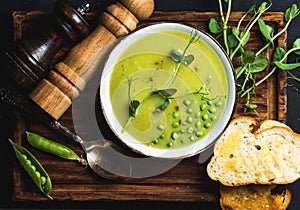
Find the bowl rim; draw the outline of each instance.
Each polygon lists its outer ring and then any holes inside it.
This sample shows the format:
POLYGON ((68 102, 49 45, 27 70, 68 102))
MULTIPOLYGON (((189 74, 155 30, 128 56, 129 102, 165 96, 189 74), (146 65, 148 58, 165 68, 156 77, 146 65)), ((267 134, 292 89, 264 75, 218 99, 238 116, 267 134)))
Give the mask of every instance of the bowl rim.
POLYGON ((109 56, 104 65, 100 81, 100 101, 101 107, 104 117, 112 132, 117 136, 120 141, 132 150, 140 154, 151 157, 174 159, 191 157, 204 151, 214 144, 217 139, 221 136, 229 124, 234 114, 235 110, 237 97, 236 78, 234 71, 234 67, 228 55, 220 44, 208 33, 202 30, 196 29, 197 33, 201 35, 200 39, 210 46, 220 59, 223 65, 226 74, 226 78, 228 85, 228 92, 226 106, 221 117, 216 124, 204 138, 188 146, 179 148, 173 148, 169 150, 149 147, 137 140, 132 143, 133 138, 126 132, 121 134, 120 125, 116 127, 119 124, 112 109, 110 97, 110 86, 107 87, 107 78, 110 79, 114 64, 118 61, 122 54, 128 46, 132 45, 137 39, 152 33, 163 31, 179 31, 189 33, 194 29, 193 27, 179 23, 157 23, 142 28, 121 39, 115 46, 109 54, 109 56), (197 147, 198 142, 203 142, 203 139, 206 144, 202 143, 204 145, 197 147), (211 139, 212 132, 214 134, 211 139), (228 113, 226 115, 226 109, 228 113))

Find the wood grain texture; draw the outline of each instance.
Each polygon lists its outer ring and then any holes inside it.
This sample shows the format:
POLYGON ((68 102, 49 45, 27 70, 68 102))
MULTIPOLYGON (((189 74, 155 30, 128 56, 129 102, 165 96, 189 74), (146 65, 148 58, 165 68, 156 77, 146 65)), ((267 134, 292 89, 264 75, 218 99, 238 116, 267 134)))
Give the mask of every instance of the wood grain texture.
MULTIPOLYGON (((80 146, 70 140, 58 135, 48 128, 35 121, 26 120, 23 116, 17 113, 18 122, 15 134, 15 141, 27 147, 40 161, 48 172, 53 181, 53 189, 51 195, 55 200, 66 201, 156 201, 195 202, 218 202, 219 194, 219 184, 209 179, 206 172, 206 164, 199 164, 197 156, 192 157, 184 160, 174 168, 161 175, 141 180, 113 181, 108 181, 96 175, 88 167, 87 169, 75 162, 66 161, 37 150, 29 146, 24 137, 24 131, 29 130, 64 144, 70 147, 79 154, 84 154, 80 146)), ((285 123, 286 119, 287 100, 286 95, 286 74, 282 71, 278 71, 274 76, 258 88, 255 101, 258 105, 258 111, 262 118, 275 119, 285 123)), ((177 22, 193 26, 195 25, 202 30, 207 31, 207 27, 209 18, 214 17, 218 18, 218 13, 212 12, 199 13, 197 12, 155 12, 149 20, 141 22, 137 27, 140 28, 152 24, 163 22, 177 22)), ((30 200, 37 201, 46 201, 47 199, 41 194, 18 164, 15 164, 13 176, 14 184, 14 199, 20 201, 30 200)), ((38 11, 36 12, 15 12, 14 15, 15 38, 21 37, 31 18, 37 17, 44 14, 38 11)), ((263 19, 278 31, 283 27, 284 22, 283 13, 269 12, 263 15, 263 19)), ((251 40, 246 49, 258 50, 262 46, 262 42, 256 25, 251 35, 251 40)), ((74 130, 72 116, 72 110, 70 107, 60 120, 61 123, 72 130, 74 130)), ((242 15, 240 12, 232 12, 230 25, 235 25, 242 15)), ((286 32, 277 40, 276 45, 286 48, 286 32)), ((240 99, 237 104, 235 115, 244 115, 243 111, 240 105, 244 102, 240 99)), ((57 57, 54 63, 58 60, 62 58, 67 49, 63 49, 57 57)), ((272 50, 266 51, 266 56, 270 57, 272 54, 272 50)), ((85 129, 86 125, 83 122, 80 126, 85 129)), ((257 76, 262 77, 266 72, 257 76)), ((255 112, 249 114, 255 116, 255 112)))

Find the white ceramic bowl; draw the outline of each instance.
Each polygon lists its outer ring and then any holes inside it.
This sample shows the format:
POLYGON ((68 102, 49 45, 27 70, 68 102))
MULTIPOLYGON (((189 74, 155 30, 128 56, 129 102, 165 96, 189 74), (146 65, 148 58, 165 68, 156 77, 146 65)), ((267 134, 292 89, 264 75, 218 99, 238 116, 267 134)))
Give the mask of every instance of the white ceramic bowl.
POLYGON ((126 145, 134 151, 147 156, 163 158, 186 158, 202 152, 208 148, 222 134, 229 122, 233 114, 236 100, 236 83, 232 63, 220 45, 211 36, 204 32, 197 30, 197 34, 201 40, 211 47, 218 56, 224 68, 226 80, 228 88, 228 94, 226 100, 225 107, 222 114, 216 123, 207 135, 203 139, 185 147, 170 149, 160 149, 148 146, 137 140, 128 133, 126 132, 122 132, 123 125, 121 125, 116 117, 112 108, 112 102, 110 99, 110 86, 112 73, 115 65, 122 55, 125 50, 139 39, 152 33, 164 31, 177 31, 184 32, 191 35, 193 28, 188 26, 176 23, 162 23, 149 26, 141 29, 124 38, 112 51, 104 67, 101 78, 100 87, 100 97, 102 109, 106 120, 111 129, 118 138, 126 145))

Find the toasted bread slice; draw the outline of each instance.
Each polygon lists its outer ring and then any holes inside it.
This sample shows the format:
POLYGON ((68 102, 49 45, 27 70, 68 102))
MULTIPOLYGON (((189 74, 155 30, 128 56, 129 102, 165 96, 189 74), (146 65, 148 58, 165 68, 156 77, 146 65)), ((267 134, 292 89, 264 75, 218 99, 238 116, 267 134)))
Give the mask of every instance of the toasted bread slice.
POLYGON ((220 205, 223 210, 284 210, 290 205, 292 195, 291 191, 284 186, 268 185, 246 185, 248 186, 230 187, 220 186, 220 205))
POLYGON ((227 186, 237 186, 251 184, 286 184, 291 183, 300 178, 300 135, 293 132, 290 128, 279 123, 263 122, 261 129, 258 123, 253 117, 238 117, 232 121, 222 136, 217 141, 214 148, 214 154, 207 167, 208 174, 213 180, 217 180, 227 186))

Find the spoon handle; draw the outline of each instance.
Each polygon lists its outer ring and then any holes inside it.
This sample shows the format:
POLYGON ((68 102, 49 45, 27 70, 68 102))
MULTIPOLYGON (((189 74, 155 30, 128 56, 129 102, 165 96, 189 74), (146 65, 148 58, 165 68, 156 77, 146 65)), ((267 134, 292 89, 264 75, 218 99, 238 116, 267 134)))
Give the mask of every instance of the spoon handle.
POLYGON ((44 110, 35 103, 28 97, 20 93, 13 89, 4 88, 0 88, 0 101, 11 106, 12 106, 28 116, 28 117, 32 117, 41 122, 47 126, 52 128, 67 137, 72 139, 77 142, 81 143, 83 141, 80 137, 64 126, 59 122, 56 120, 44 110))

